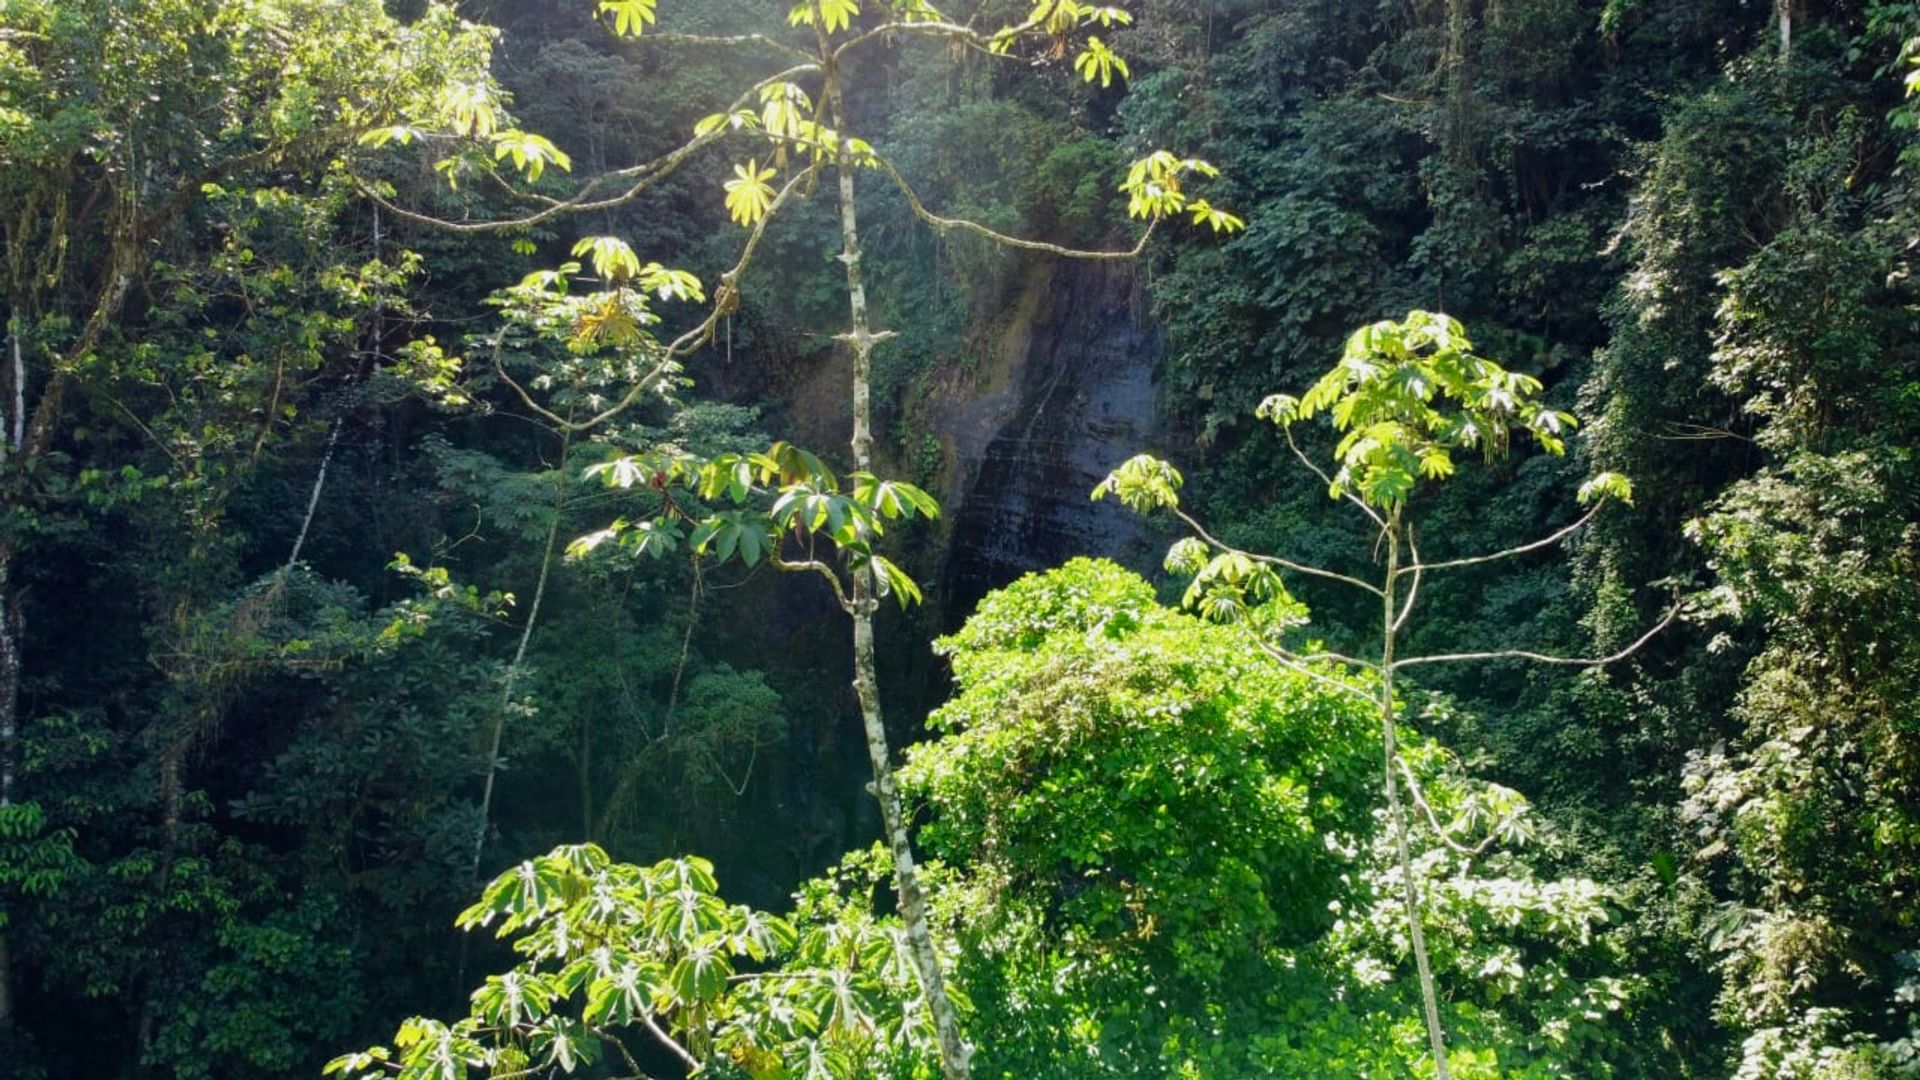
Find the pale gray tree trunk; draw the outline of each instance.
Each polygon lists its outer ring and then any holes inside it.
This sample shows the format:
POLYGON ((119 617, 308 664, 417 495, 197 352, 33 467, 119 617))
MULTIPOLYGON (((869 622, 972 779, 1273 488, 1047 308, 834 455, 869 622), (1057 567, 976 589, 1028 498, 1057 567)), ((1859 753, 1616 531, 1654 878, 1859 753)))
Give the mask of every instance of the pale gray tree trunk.
POLYGON ((1406 922, 1414 955, 1437 1080, 1450 1080, 1445 1038, 1424 932, 1422 904, 1411 856, 1407 815, 1399 796, 1397 777, 1398 756, 1393 683, 1397 613, 1395 599, 1399 562, 1400 525, 1398 512, 1389 514, 1386 529, 1387 562, 1383 593, 1383 641, 1379 703, 1382 728, 1385 791, 1389 809, 1389 824, 1401 872, 1406 922))
MULTIPOLYGON (((971 1049, 963 1038, 958 1017, 945 988, 944 976, 928 922, 925 895, 920 883, 902 803, 891 764, 890 749, 879 698, 873 624, 878 600, 872 568, 863 565, 854 571, 851 598, 855 676, 853 685, 859 701, 874 778, 873 791, 879 802, 893 860, 898 907, 938 1039, 941 1067, 945 1080, 969 1080, 971 1049)), ((851 326, 845 338, 852 356, 852 453, 856 469, 872 470, 871 392, 870 379, 872 353, 877 339, 870 326, 861 265, 854 172, 844 141, 846 116, 837 69, 827 67, 825 89, 833 124, 843 139, 837 168, 839 204, 851 326)))

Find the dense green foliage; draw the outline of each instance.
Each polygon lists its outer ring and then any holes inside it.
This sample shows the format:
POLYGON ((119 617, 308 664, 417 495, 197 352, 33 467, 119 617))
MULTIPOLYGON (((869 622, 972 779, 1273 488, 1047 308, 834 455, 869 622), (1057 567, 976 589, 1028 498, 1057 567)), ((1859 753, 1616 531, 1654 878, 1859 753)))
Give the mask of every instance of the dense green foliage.
MULTIPOLYGON (((875 462, 845 459, 847 322, 831 120, 782 49, 674 39, 755 33, 809 51, 925 5, 594 0, 13 0, 0 4, 0 1051, 8 1077, 308 1077, 345 1050, 454 1032, 401 1017, 473 1015, 463 1056, 553 1054, 608 1018, 638 1063, 590 1035, 588 1075, 680 1071, 640 1018, 751 1074, 938 1076, 879 852, 838 587, 871 570, 914 610, 876 612, 884 698, 919 836, 938 930, 983 1077, 1431 1075, 1382 777, 1380 731, 1362 666, 1276 664, 1246 632, 1178 611, 1181 587, 1088 561, 1012 584, 971 612, 948 607, 944 566, 973 542, 950 510, 967 494, 970 410, 1019 393, 1002 354, 1073 288, 1049 249, 1130 249, 1163 213, 1132 272, 1137 306, 1165 334, 1156 453, 1187 478, 1182 505, 1224 544, 1376 580, 1384 556, 1328 486, 1405 510, 1429 562, 1506 548, 1578 521, 1584 479, 1630 477, 1634 510, 1599 514, 1567 547, 1424 579, 1402 652, 1616 653, 1686 594, 1699 612, 1604 671, 1494 662, 1409 668, 1395 681, 1404 759, 1428 803, 1410 831, 1454 1075, 1900 1079, 1920 1072, 1920 209, 1915 4, 1617 0, 1357 4, 1340 0, 1130 0, 1124 20, 1095 4, 948 4, 984 28, 1036 20, 1013 61, 959 40, 892 40, 847 59, 845 129, 878 155, 858 176, 871 325, 875 462), (1447 311, 1531 404, 1510 457, 1469 468, 1455 415, 1420 416, 1398 442, 1260 419, 1356 386, 1313 389, 1356 330, 1411 311, 1447 311), (600 885, 618 906, 581 914, 649 988, 618 1012, 568 944, 522 953, 454 927, 478 896, 532 941, 600 885), (471 989, 554 979, 538 1016, 471 989), (557 891, 512 895, 484 883, 526 859, 557 891), (681 963, 696 952, 756 978, 724 986, 681 963), (691 923, 662 921, 669 875, 693 892, 691 923), (643 165, 709 134, 719 144, 654 177, 643 165), (1473 855, 1445 842, 1523 821, 1473 855)), ((1331 580, 1201 558, 1193 599, 1258 608, 1290 655, 1379 655, 1378 603, 1331 580)))
MULTIPOLYGON (((952 887, 984 1076, 1167 1076, 1189 1077, 1396 1075, 1419 1067, 1426 1050, 1415 985, 1395 974, 1409 963, 1392 852, 1375 814, 1379 727, 1367 701, 1270 663, 1233 630, 1161 606, 1148 582, 1111 564, 1078 559, 1057 571, 1024 579, 987 600, 961 633, 940 644, 953 657, 959 693, 932 718, 943 737, 916 750, 907 776, 934 812, 927 843, 958 868, 952 887)), ((1593 931, 1610 920, 1608 897, 1593 881, 1543 878, 1520 851, 1466 858, 1427 836, 1418 869, 1432 896, 1431 932, 1456 1034, 1456 1076, 1606 1075, 1601 1056, 1615 1045, 1606 1023, 1631 997, 1593 931)), ((1439 746, 1408 747, 1436 813, 1464 819, 1479 790, 1439 746)))

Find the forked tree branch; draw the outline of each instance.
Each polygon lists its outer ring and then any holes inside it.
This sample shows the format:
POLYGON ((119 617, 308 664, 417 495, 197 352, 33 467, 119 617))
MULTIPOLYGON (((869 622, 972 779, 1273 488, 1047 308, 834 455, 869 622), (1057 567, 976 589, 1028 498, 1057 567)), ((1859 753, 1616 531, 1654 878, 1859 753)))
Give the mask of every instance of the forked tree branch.
POLYGON ((1683 609, 1684 604, 1675 604, 1659 622, 1628 646, 1610 655, 1594 658, 1561 657, 1524 650, 1500 650, 1419 656, 1393 661, 1392 669, 1428 664, 1515 659, 1551 665, 1589 667, 1608 665, 1631 656, 1677 619, 1683 609))
POLYGON ((882 37, 903 33, 957 40, 970 47, 1001 59, 1011 58, 1006 54, 993 52, 990 46, 993 41, 1013 41, 1028 36, 1040 27, 1046 9, 1036 8, 1026 21, 986 34, 971 25, 938 20, 911 22, 900 21, 890 22, 863 32, 843 42, 832 51, 832 58, 836 63, 846 54, 882 37))
POLYGON ((850 615, 856 613, 856 608, 847 595, 844 587, 838 576, 828 564, 818 559, 810 559, 798 561, 790 561, 776 555, 770 558, 771 564, 783 572, 816 573, 827 580, 840 606, 850 615))
POLYGON ((1257 649, 1283 667, 1329 687, 1352 695, 1369 704, 1376 704, 1374 696, 1363 689, 1353 686, 1313 669, 1306 660, 1253 634, 1251 637, 1257 649))

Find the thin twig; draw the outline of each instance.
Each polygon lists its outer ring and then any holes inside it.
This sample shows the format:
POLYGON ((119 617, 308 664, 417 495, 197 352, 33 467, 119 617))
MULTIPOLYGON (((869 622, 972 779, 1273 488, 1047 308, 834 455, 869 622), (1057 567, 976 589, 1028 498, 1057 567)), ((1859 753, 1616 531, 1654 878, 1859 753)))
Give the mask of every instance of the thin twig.
POLYGON ((1395 661, 1391 666, 1395 670, 1404 667, 1427 664, 1510 659, 1518 659, 1550 665, 1591 667, 1607 665, 1626 658, 1636 652, 1672 623, 1682 611, 1684 605, 1676 604, 1662 619, 1638 639, 1618 652, 1603 657, 1593 658, 1560 657, 1523 650, 1505 650, 1420 656, 1395 661))
POLYGON ((1487 563, 1514 557, 1557 544, 1589 523, 1607 501, 1603 496, 1581 518, 1544 538, 1526 544, 1485 555, 1468 557, 1429 564, 1416 563, 1400 569, 1401 574, 1456 568, 1487 563))
POLYGON ((1253 635, 1254 644, 1260 651, 1287 669, 1333 688, 1353 695, 1370 704, 1374 704, 1374 698, 1368 692, 1315 670, 1286 650, 1260 639, 1257 635, 1253 635))
POLYGON ((1001 233, 970 219, 945 217, 931 212, 896 167, 887 159, 875 156, 879 166, 894 182, 906 199, 913 213, 941 233, 954 229, 975 233, 1001 246, 1024 250, 1037 251, 1065 258, 1096 261, 1121 261, 1137 258, 1145 249, 1157 229, 1161 219, 1156 216, 1131 250, 1098 250, 1076 249, 1042 241, 1024 239, 1001 233))
POLYGON ((1237 552, 1255 561, 1274 565, 1300 573, 1342 582, 1378 596, 1383 596, 1382 590, 1363 580, 1332 571, 1293 562, 1282 557, 1244 552, 1220 540, 1207 531, 1193 516, 1175 507, 1174 514, 1192 529, 1196 535, 1209 544, 1224 551, 1237 552))

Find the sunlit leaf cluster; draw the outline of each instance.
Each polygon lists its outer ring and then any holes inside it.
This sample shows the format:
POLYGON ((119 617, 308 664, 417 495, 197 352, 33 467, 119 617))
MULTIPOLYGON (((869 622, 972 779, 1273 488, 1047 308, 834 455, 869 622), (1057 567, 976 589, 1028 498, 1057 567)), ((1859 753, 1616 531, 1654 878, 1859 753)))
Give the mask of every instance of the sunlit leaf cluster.
POLYGON ((1119 190, 1128 196, 1128 213, 1135 218, 1154 221, 1184 213, 1188 214, 1195 225, 1207 225, 1213 232, 1237 232, 1245 227, 1242 219, 1215 206, 1206 199, 1193 197, 1186 191, 1184 177, 1191 175, 1209 178, 1217 177, 1220 171, 1208 162, 1195 158, 1180 158, 1166 150, 1157 150, 1132 164, 1119 190))
POLYGON ((636 1056, 668 1054, 705 1069, 732 1069, 756 1080, 849 1080, 876 1050, 925 1041, 924 1011, 913 1008, 912 969, 898 930, 869 919, 846 918, 801 929, 783 918, 727 902, 719 895, 711 864, 693 856, 643 866, 615 863, 596 845, 574 845, 520 864, 497 877, 457 920, 464 930, 494 927, 521 959, 506 972, 489 976, 472 994, 469 1014, 451 1022, 417 1016, 402 1024, 391 1043, 334 1059, 325 1072, 352 1080, 455 1080, 477 1071, 499 1077, 549 1071, 569 1075, 605 1060, 626 1071, 636 1068, 636 1056))
POLYGON ((1383 321, 1361 328, 1348 338, 1341 361, 1299 398, 1276 394, 1259 405, 1259 415, 1283 427, 1327 411, 1343 436, 1335 450, 1337 469, 1330 480, 1330 496, 1356 495, 1373 507, 1392 508, 1402 505, 1420 479, 1442 479, 1454 473, 1453 451, 1474 448, 1491 460, 1505 454, 1515 428, 1532 436, 1549 454, 1564 454, 1564 436, 1577 425, 1574 416, 1541 404, 1539 380, 1476 355, 1462 325, 1447 315, 1416 310, 1400 321, 1383 321))
POLYGON ((725 454, 705 460, 670 448, 621 457, 589 467, 587 474, 614 488, 642 492, 647 514, 623 517, 572 542, 568 554, 579 558, 610 542, 645 556, 662 557, 683 550, 724 563, 737 559, 749 568, 769 560, 784 569, 801 568, 836 575, 838 566, 872 569, 881 596, 894 595, 903 606, 922 600, 919 584, 875 547, 891 523, 938 517, 938 503, 915 485, 858 472, 842 478, 811 453, 781 441, 760 454, 725 454))

